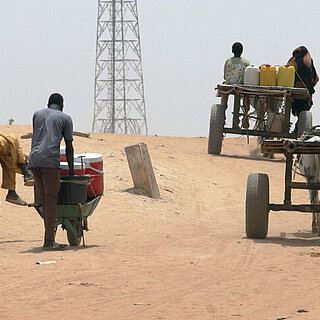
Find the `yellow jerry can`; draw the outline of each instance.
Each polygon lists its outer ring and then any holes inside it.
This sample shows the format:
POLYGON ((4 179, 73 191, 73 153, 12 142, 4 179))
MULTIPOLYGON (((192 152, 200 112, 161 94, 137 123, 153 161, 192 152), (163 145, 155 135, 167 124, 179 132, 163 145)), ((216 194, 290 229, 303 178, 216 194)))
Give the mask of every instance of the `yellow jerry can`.
POLYGON ((276 72, 276 67, 272 65, 270 65, 266 64, 268 65, 262 65, 260 71, 260 86, 276 86, 277 81, 276 72))
POLYGON ((284 87, 294 87, 295 77, 295 68, 292 66, 284 65, 286 66, 280 66, 278 70, 277 86, 284 87))

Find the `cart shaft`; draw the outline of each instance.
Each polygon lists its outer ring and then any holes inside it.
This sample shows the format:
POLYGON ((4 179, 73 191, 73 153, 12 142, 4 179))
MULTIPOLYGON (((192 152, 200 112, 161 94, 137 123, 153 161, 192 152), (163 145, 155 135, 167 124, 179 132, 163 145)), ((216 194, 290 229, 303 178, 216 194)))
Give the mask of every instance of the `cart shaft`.
POLYGON ((320 205, 303 204, 299 205, 295 205, 289 204, 291 205, 283 204, 269 204, 269 210, 276 211, 293 211, 308 212, 312 213, 316 212, 320 212, 320 205))

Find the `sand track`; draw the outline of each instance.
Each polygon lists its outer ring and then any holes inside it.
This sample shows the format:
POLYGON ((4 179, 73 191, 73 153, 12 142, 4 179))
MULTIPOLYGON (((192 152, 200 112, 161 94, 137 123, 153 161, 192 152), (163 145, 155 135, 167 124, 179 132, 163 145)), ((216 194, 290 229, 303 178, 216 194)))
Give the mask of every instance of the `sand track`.
MULTIPOLYGON (((38 249, 42 246, 43 228, 42 221, 34 209, 17 207, 4 201, 5 191, 1 189, 0 234, 0 319, 158 319, 174 320, 195 319, 272 319, 290 315, 292 319, 319 319, 318 281, 317 271, 320 266, 320 239, 311 235, 311 215, 298 213, 271 213, 268 238, 264 240, 250 240, 245 237, 244 228, 245 194, 248 173, 259 172, 268 173, 270 180, 270 198, 272 202, 281 202, 283 198, 284 161, 280 155, 273 160, 250 157, 250 151, 255 144, 253 139, 248 147, 245 139, 225 139, 221 156, 207 155, 207 138, 181 138, 150 136, 130 136, 103 134, 92 134, 90 139, 75 137, 75 152, 98 152, 104 155, 105 179, 105 195, 94 213, 89 219, 89 230, 86 234, 87 248, 69 248, 63 252, 43 252, 38 249), (139 142, 147 143, 159 186, 162 199, 156 200, 130 192, 132 182, 124 152, 124 147, 139 142), (36 265, 36 261, 57 260, 55 265, 36 265), (296 311, 302 308, 310 312, 301 314, 296 311), (286 238, 280 237, 280 232, 286 232, 286 238)), ((19 175, 16 189, 24 199, 33 202, 32 188, 24 187, 19 175)), ((1 126, 0 130, 20 135, 31 131, 30 126, 1 126)), ((308 203, 308 195, 306 191, 293 192, 295 203, 308 203)), ((66 233, 59 228, 57 235, 57 241, 66 242, 66 233)), ((28 152, 30 148, 30 140, 21 140, 24 149, 28 152)))

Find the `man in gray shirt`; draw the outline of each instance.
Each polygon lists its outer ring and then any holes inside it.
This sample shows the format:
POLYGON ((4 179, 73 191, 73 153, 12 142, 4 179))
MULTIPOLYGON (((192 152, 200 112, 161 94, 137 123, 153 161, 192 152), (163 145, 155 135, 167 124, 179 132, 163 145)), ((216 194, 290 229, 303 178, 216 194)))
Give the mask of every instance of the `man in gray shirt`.
POLYGON ((66 145, 66 156, 69 167, 70 175, 74 175, 73 161, 73 123, 71 117, 63 113, 63 98, 59 93, 54 93, 49 97, 48 108, 40 110, 34 113, 33 118, 33 133, 31 151, 29 156, 28 165, 33 174, 37 190, 42 200, 44 222, 45 228, 45 232, 43 250, 56 250, 63 249, 66 245, 56 243, 54 230, 55 224, 57 202, 60 188, 60 176, 59 172, 60 156, 60 144, 63 137, 66 145))

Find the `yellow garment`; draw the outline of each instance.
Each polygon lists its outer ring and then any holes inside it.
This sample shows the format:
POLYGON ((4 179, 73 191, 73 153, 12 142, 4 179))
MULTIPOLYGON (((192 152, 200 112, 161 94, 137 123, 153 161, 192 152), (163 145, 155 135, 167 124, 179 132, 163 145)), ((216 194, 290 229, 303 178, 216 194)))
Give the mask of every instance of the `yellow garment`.
POLYGON ((0 133, 0 161, 2 168, 2 183, 1 188, 11 190, 15 190, 16 182, 16 173, 22 174, 20 167, 19 168, 18 163, 27 163, 28 156, 23 153, 22 149, 18 140, 14 135, 8 134, 0 133))

